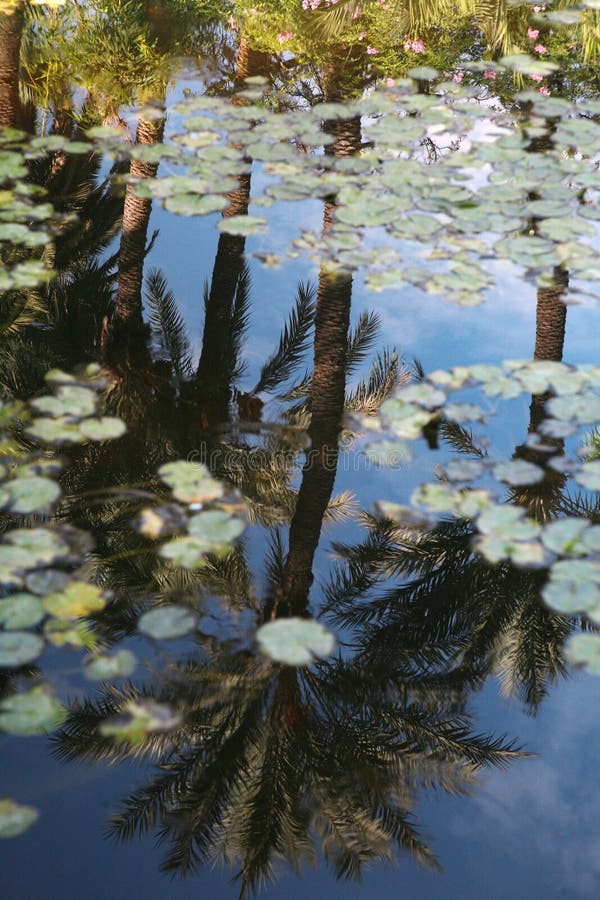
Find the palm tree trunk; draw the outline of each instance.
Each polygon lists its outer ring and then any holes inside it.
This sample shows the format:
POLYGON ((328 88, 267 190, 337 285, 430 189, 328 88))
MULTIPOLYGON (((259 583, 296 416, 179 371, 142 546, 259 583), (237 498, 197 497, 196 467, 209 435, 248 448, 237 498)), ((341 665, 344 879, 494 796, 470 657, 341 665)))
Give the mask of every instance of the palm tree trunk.
MULTIPOLYGON (((352 275, 334 272, 322 265, 319 277, 315 323, 313 375, 311 394, 311 419, 309 434, 311 444, 304 467, 296 507, 290 527, 288 556, 285 562, 281 588, 276 599, 276 614, 304 615, 313 578, 312 568, 325 514, 333 492, 339 455, 339 440, 345 403, 347 353, 352 291, 352 275)), ((334 142, 327 150, 337 158, 353 155, 361 148, 362 136, 360 116, 325 124, 323 128, 334 136, 334 142)), ((344 99, 341 83, 345 70, 336 58, 326 70, 324 81, 324 94, 326 102, 344 99)), ((335 204, 325 203, 323 231, 328 232, 333 220, 335 204)))
MULTIPOLYGON (((223 422, 228 418, 227 411, 232 392, 229 361, 231 340, 231 329, 235 299, 245 267, 245 237, 222 233, 219 238, 205 310, 202 349, 197 371, 198 378, 207 406, 204 417, 211 423, 223 422)), ((236 61, 236 72, 234 80, 234 92, 243 87, 246 78, 257 75, 267 75, 271 68, 271 55, 252 49, 247 36, 242 34, 236 61)), ((251 173, 239 176, 237 188, 227 195, 228 204, 222 218, 248 214, 251 192, 251 173)), ((240 97, 237 101, 234 94, 233 105, 243 102, 240 97)))
MULTIPOLYGON (((560 505, 563 490, 568 476, 547 465, 555 456, 564 453, 564 439, 544 436, 543 443, 549 449, 543 450, 525 444, 516 448, 514 458, 534 463, 544 469, 545 475, 543 480, 516 493, 515 498, 518 503, 527 507, 530 513, 541 522, 551 518, 560 505)), ((534 360, 562 361, 565 333, 567 308, 563 300, 568 289, 569 279, 568 272, 559 266, 554 268, 551 286, 538 288, 536 314, 536 326, 534 360)), ((547 417, 545 406, 552 393, 532 394, 528 428, 528 435, 539 434, 539 427, 547 417)))
POLYGON ((560 267, 556 267, 553 273, 552 284, 548 287, 539 287, 537 295, 535 348, 534 353, 534 360, 548 360, 561 361, 563 354, 567 309, 564 298, 568 288, 569 280, 568 272, 560 267))
MULTIPOLYGON (((126 187, 123 211, 122 228, 118 262, 118 284, 115 302, 115 320, 125 322, 141 317, 142 303, 143 270, 148 229, 152 206, 152 200, 135 195, 133 184, 126 187)), ((156 145, 162 141, 165 120, 150 121, 140 118, 138 122, 135 141, 136 145, 156 145)), ((139 178, 156 178, 158 164, 132 160, 130 166, 130 175, 139 178)))
MULTIPOLYGON (((301 615, 305 612, 309 592, 313 579, 312 569, 314 556, 319 542, 323 519, 332 495, 336 475, 339 452, 339 439, 345 402, 346 362, 353 276, 334 273, 322 267, 319 278, 315 322, 314 359, 311 398, 310 449, 307 454, 295 511, 290 526, 288 555, 286 559, 277 609, 278 616, 283 613, 301 615)), ((330 216, 331 208, 327 204, 325 216, 326 222, 330 216)))
POLYGON ((11 12, 0 12, 0 126, 17 127, 21 124, 21 106, 19 93, 20 50, 24 18, 24 5, 19 2, 11 12))

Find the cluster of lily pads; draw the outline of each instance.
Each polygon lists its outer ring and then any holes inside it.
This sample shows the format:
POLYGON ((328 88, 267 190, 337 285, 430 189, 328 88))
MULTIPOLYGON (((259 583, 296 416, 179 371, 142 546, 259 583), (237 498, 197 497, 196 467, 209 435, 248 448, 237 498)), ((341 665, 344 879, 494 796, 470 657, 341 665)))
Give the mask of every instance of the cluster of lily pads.
MULTIPOLYGON (((600 133, 598 101, 583 100, 576 104, 527 90, 516 96, 522 111, 515 113, 479 102, 475 89, 448 83, 439 84, 429 93, 418 93, 414 79, 433 78, 435 73, 416 71, 387 91, 376 91, 355 102, 318 104, 314 108, 275 113, 265 106, 259 77, 243 94, 247 103, 234 106, 223 97, 197 96, 176 105, 175 112, 184 117, 185 131, 172 137, 174 144, 151 152, 186 166, 184 174, 140 181, 135 190, 142 196, 159 198, 166 208, 183 216, 222 212, 239 175, 249 172, 252 161, 261 164, 265 178, 251 200, 257 211, 278 202, 323 198, 335 204, 335 222, 326 234, 307 230, 293 240, 288 255, 306 252, 314 259, 348 271, 368 265, 367 284, 374 290, 411 284, 464 305, 478 303, 493 284, 489 257, 511 261, 539 280, 556 265, 567 267, 580 282, 578 289, 593 293, 600 271, 591 242, 598 230, 596 150, 600 133), (334 144, 334 127, 353 118, 364 122, 364 143, 353 157, 322 153, 323 146, 334 144), (432 140, 444 147, 433 166, 422 160, 422 144, 432 140), (536 137, 549 137, 543 153, 532 152, 536 137), (376 244, 378 229, 396 241, 376 244), (481 120, 488 120, 482 138, 474 131, 481 120), (362 242, 369 233, 369 248, 362 242)), ((268 230, 267 218, 257 214, 222 218, 218 229, 233 234, 252 235, 268 230)), ((525 71, 550 64, 518 58, 505 59, 502 65, 525 71)), ((124 155, 107 137, 99 142, 107 151, 124 155)), ((148 153, 148 148, 133 148, 134 155, 148 153)))
POLYGON ((27 166, 28 152, 23 146, 26 136, 23 132, 7 129, 0 129, 0 291, 26 290, 52 278, 54 273, 40 253, 51 240, 51 227, 57 219, 53 206, 46 201, 44 189, 28 180, 29 171, 27 166))
MULTIPOLYGON (((43 652, 47 643, 60 647, 75 647, 88 651, 83 670, 88 679, 108 681, 131 676, 139 663, 134 653, 126 648, 106 653, 91 621, 110 603, 111 596, 91 580, 89 561, 92 542, 88 534, 60 520, 61 487, 58 480, 64 464, 54 449, 93 440, 113 440, 125 433, 125 424, 114 416, 97 416, 106 381, 96 366, 89 366, 74 376, 54 369, 46 376, 55 393, 1 409, 6 456, 0 472, 0 502, 6 514, 5 530, 0 548, 0 667, 18 670, 31 665, 43 652), (31 449, 31 439, 45 449, 31 449)), ((200 462, 176 461, 163 464, 158 471, 159 480, 170 490, 168 499, 159 488, 154 505, 143 507, 132 523, 166 565, 195 570, 205 567, 208 557, 228 552, 244 529, 239 500, 228 498, 225 486, 200 462)), ((302 666, 332 652, 335 643, 331 634, 316 622, 292 619, 267 624, 257 631, 258 647, 274 661, 302 666)), ((63 722, 67 711, 44 682, 0 700, 0 732, 21 736, 48 733, 63 722)), ((100 734, 117 742, 137 743, 150 733, 175 729, 182 722, 179 712, 148 698, 125 704, 119 714, 100 725, 100 734)), ((138 618, 138 633, 153 640, 176 640, 194 633, 199 621, 195 609, 174 603, 155 604, 151 597, 152 606, 138 618)), ((0 837, 17 836, 37 820, 37 810, 8 799, 0 800, 0 837)))
MULTIPOLYGON (((382 405, 380 423, 367 425, 384 436, 387 453, 397 446, 407 459, 410 455, 409 441, 421 438, 424 428, 484 424, 496 411, 448 397, 452 392, 477 390, 487 398, 511 399, 531 393, 545 406, 545 416, 522 445, 535 456, 536 462, 524 458, 496 459, 485 445, 484 434, 468 433, 475 458, 459 457, 438 468, 438 481, 420 485, 411 495, 411 505, 432 516, 449 515, 473 521, 475 532, 473 549, 493 565, 509 560, 513 565, 549 570, 542 595, 545 604, 563 614, 581 613, 600 626, 600 526, 585 515, 538 521, 527 513, 528 501, 551 473, 572 477, 579 488, 591 492, 600 491, 600 462, 590 457, 589 444, 583 443, 570 455, 564 452, 564 442, 600 420, 600 367, 571 367, 558 362, 514 360, 499 366, 480 365, 433 371, 420 382, 403 388, 382 405), (498 482, 508 486, 510 503, 498 502, 498 482)), ((593 671, 599 671, 600 635, 573 636, 567 650, 573 662, 587 662, 593 671)), ((406 519, 408 508, 384 501, 379 504, 379 513, 398 522, 406 519)))

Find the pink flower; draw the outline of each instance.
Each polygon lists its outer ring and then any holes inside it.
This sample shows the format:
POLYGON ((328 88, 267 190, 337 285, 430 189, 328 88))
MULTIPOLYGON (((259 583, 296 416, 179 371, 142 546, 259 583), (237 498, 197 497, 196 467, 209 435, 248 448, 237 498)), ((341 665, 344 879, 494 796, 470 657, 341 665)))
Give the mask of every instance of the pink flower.
POLYGON ((535 74, 531 76, 532 80, 539 83, 540 82, 542 81, 543 77, 541 74, 535 74))
POLYGON ((544 86, 543 86, 539 88, 539 93, 543 95, 544 96, 548 96, 550 95, 550 91, 548 87, 544 86))
POLYGON ((354 10, 352 14, 352 18, 353 20, 359 18, 362 13, 362 9, 360 5, 357 5, 354 10))
POLYGON ((233 16, 229 16, 228 21, 227 19, 229 27, 233 30, 237 30, 237 25, 236 21, 233 16))
POLYGON ((287 32, 282 32, 278 33, 277 37, 280 44, 282 44, 288 41, 294 37, 294 33, 290 31, 285 31, 287 32))
POLYGON ((453 74, 453 81, 457 83, 461 83, 465 74, 461 71, 458 71, 453 74))
POLYGON ((534 49, 538 54, 543 55, 547 53, 547 49, 542 43, 535 45, 534 49))
POLYGON ((368 47, 367 45, 367 54, 370 55, 376 55, 380 52, 379 51, 378 49, 374 47, 369 45, 368 47))
POLYGON ((538 38, 539 34, 539 30, 531 27, 529 27, 527 33, 527 37, 532 40, 536 40, 538 38))
POLYGON ((421 39, 417 39, 412 42, 412 48, 413 52, 417 53, 421 53, 425 52, 425 44, 421 39))
POLYGON ((545 11, 546 7, 545 5, 540 5, 542 6, 535 6, 533 7, 533 11, 536 13, 538 13, 542 11, 545 11))
POLYGON ((491 69, 486 69, 483 74, 484 74, 484 77, 491 80, 495 80, 497 76, 495 70, 491 69))
POLYGON ((389 88, 393 88, 395 85, 395 80, 392 78, 387 78, 386 81, 386 86, 389 88))

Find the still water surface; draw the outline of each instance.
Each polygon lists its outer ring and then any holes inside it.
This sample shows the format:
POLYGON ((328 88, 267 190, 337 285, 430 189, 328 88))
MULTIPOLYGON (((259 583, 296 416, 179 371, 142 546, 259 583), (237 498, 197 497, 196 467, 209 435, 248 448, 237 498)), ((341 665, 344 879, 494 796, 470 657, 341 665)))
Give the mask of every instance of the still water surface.
POLYGON ((43 404, 7 417, 1 450, 9 465, 3 526, 8 547, 14 530, 44 528, 70 547, 42 556, 35 538, 31 564, 2 556, 3 598, 30 591, 41 616, 3 631, 43 636, 39 654, 0 669, 2 701, 43 685, 63 706, 60 726, 31 736, 3 726, 0 793, 40 813, 23 833, 0 842, 3 895, 10 898, 253 896, 597 897, 599 888, 598 675, 571 664, 573 635, 598 629, 598 578, 578 569, 552 593, 547 588, 563 563, 597 565, 598 486, 597 455, 598 276, 598 10, 550 4, 341 3, 89 2, 84 4, 10 5, 0 12, 0 203, 26 232, 2 230, 0 386, 6 405, 64 390, 65 375, 46 385, 45 372, 97 362, 101 376, 81 376, 75 388, 97 398, 91 413, 76 392, 58 409, 43 404), (311 665, 288 665, 257 649, 258 626, 298 618, 321 621, 337 640, 311 665), (161 606, 187 609, 191 624, 169 641, 149 634, 140 617, 161 606), (13 479, 35 474, 60 484, 61 497, 17 507, 13 479), (159 466, 177 460, 206 464, 212 477, 192 496, 178 476, 156 476, 159 466), (484 510, 505 505, 527 510, 528 532, 507 534, 484 510), (89 659, 135 653, 134 670, 90 677, 89 659), (65 606, 66 579, 96 586, 98 605, 65 606), (582 520, 588 538, 551 537, 546 527, 566 517, 582 520), (427 483, 449 484, 447 504, 413 493, 427 483), (519 373, 531 359, 552 365, 540 381, 519 373), (30 580, 50 567, 64 579, 45 590, 30 580), (61 457, 61 472, 38 468, 61 457), (128 430, 111 434, 115 416, 128 430), (186 530, 197 543, 182 550, 186 530), (29 259, 42 267, 22 274, 29 259))

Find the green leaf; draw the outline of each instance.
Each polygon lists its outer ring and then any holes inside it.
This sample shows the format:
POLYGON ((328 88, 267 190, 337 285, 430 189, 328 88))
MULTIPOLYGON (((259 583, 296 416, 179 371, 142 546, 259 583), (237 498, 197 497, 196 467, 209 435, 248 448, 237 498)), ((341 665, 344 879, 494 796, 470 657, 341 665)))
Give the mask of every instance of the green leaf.
POLYGON ((526 485, 538 483, 544 479, 544 472, 542 468, 532 463, 522 460, 513 460, 499 463, 494 466, 493 470, 493 474, 496 479, 514 486, 526 485))
POLYGON ((180 461, 165 464, 159 468, 158 473, 162 480, 170 487, 175 498, 185 503, 192 504, 199 503, 220 498, 224 492, 222 484, 213 478, 207 467, 199 463, 184 461, 180 461))
POLYGON ((79 648, 94 649, 97 642, 96 636, 86 622, 55 619, 51 619, 44 625, 44 635, 49 642, 55 646, 61 647, 66 645, 79 648))
POLYGON ((577 634, 570 637, 565 646, 565 655, 568 661, 575 665, 584 665, 591 674, 600 675, 600 636, 595 634, 577 634))
POLYGON ((106 604, 106 600, 97 586, 81 581, 71 581, 63 591, 54 593, 44 598, 44 606, 47 612, 58 618, 71 620, 87 616, 104 608, 106 604))
POLYGON ((0 623, 6 630, 12 630, 32 627, 39 623, 45 616, 45 610, 39 598, 27 593, 18 593, 0 600, 0 623))
POLYGON ((20 835, 30 828, 39 818, 39 812, 33 807, 19 804, 8 798, 0 798, 0 838, 12 838, 20 835))
POLYGON ((257 632, 256 636, 260 650, 272 659, 293 666, 309 665, 317 658, 330 656, 334 651, 336 644, 333 634, 320 623, 309 619, 292 617, 278 619, 260 627, 257 632))
POLYGON ((584 463, 579 471, 575 475, 575 479, 579 484, 588 489, 594 491, 600 491, 600 461, 596 460, 590 462, 584 463))
POLYGON ((543 528, 542 539, 544 545, 554 552, 564 556, 585 556, 588 551, 581 538, 584 533, 589 526, 589 522, 585 519, 573 518, 564 518, 550 523, 543 528))
POLYGON ((95 392, 90 389, 76 385, 62 385, 57 388, 55 396, 37 398, 31 401, 31 406, 39 412, 54 417, 75 417, 80 418, 94 415, 98 401, 95 392))
POLYGON ((267 220, 261 217, 246 215, 236 215, 222 219, 217 226, 219 231, 233 235, 246 236, 251 236, 266 231, 268 224, 267 220))
POLYGON ((224 511, 218 510, 208 510, 197 513, 188 520, 188 531, 191 536, 204 543, 207 551, 214 550, 229 544, 242 534, 245 527, 244 522, 224 511))
POLYGON ((41 477, 34 476, 30 477, 17 478, 5 484, 5 488, 10 494, 10 508, 14 513, 28 514, 46 511, 59 499, 61 491, 59 487, 54 481, 41 477))
POLYGON ((44 641, 38 636, 25 631, 13 631, 0 634, 0 667, 15 668, 28 664, 40 656, 44 648, 44 641))
POLYGON ((55 729, 65 720, 67 712, 64 706, 55 699, 44 686, 38 686, 25 693, 19 693, 0 701, 0 729, 14 735, 22 736, 47 733, 55 729))
POLYGON ((110 680, 121 677, 129 677, 134 671, 137 665, 137 660, 134 654, 126 649, 115 652, 112 656, 106 655, 100 655, 93 657, 86 662, 85 667, 85 673, 86 677, 92 680, 110 680))
POLYGON ((120 437, 126 432, 127 428, 125 424, 120 418, 113 417, 88 418, 79 425, 79 430, 82 435, 89 440, 98 441, 112 440, 120 437))
POLYGON ((224 196, 211 194, 201 195, 193 193, 169 196, 165 201, 165 208, 170 212, 185 216, 202 215, 211 214, 220 212, 227 206, 228 202, 224 196))
POLYGON ((178 727, 181 723, 182 719, 181 715, 173 710, 168 705, 159 703, 149 698, 137 700, 130 700, 124 705, 123 710, 124 715, 112 718, 102 723, 98 729, 103 736, 113 738, 117 741, 135 744, 143 741, 148 734, 168 731, 178 727))
POLYGON ((173 639, 182 637, 193 631, 196 626, 197 618, 194 612, 185 607, 171 605, 158 607, 143 614, 138 623, 138 629, 144 634, 155 639, 173 639))

